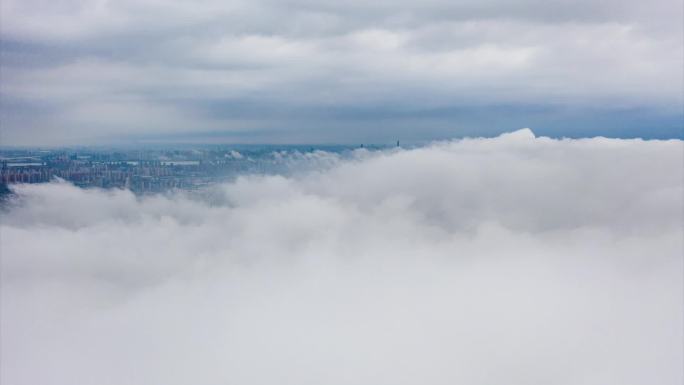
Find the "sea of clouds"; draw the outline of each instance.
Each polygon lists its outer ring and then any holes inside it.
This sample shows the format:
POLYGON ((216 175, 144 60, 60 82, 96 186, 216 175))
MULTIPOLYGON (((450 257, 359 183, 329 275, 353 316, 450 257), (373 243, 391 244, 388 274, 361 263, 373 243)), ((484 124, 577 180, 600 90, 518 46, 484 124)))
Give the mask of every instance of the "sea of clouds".
POLYGON ((2 385, 241 384, 345 385, 458 384, 546 385, 551 384, 680 385, 683 380, 683 145, 681 140, 651 141, 597 138, 576 140, 536 137, 527 129, 497 137, 449 141, 409 150, 357 151, 349 159, 321 153, 325 166, 279 175, 246 175, 201 195, 182 193, 138 197, 124 190, 79 189, 65 182, 14 186, 15 195, 2 214, 1 379, 2 385))

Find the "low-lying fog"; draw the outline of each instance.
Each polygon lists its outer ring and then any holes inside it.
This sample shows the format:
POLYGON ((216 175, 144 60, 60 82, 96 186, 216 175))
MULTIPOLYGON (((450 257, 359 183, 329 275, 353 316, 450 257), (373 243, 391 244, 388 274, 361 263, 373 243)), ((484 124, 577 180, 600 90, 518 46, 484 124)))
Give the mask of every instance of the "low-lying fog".
POLYGON ((2 215, 1 380, 3 385, 235 384, 240 385, 410 385, 548 384, 679 385, 683 382, 683 142, 604 139, 559 140, 536 137, 527 129, 489 139, 466 139, 409 150, 357 151, 351 159, 331 160, 332 154, 320 154, 326 166, 281 176, 244 176, 201 197, 180 193, 139 198, 127 191, 83 190, 66 183, 14 186, 16 196, 2 215))

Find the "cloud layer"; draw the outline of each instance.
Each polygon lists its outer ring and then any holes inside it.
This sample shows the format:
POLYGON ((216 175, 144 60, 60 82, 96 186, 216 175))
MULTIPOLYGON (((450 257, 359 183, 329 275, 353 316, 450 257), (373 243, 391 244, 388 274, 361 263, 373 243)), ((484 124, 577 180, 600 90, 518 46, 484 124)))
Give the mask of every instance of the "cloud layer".
POLYGON ((390 141, 399 135, 405 138, 451 137, 462 134, 490 134, 532 124, 547 134, 583 136, 589 133, 617 136, 681 137, 682 7, 671 0, 641 1, 481 1, 383 1, 377 2, 289 1, 166 1, 148 0, 124 1, 74 0, 50 2, 39 0, 4 0, 1 6, 4 144, 71 144, 123 139, 159 139, 171 134, 197 136, 224 133, 230 141, 309 142, 390 141))
POLYGON ((359 151, 350 160, 319 152, 326 166, 278 176, 246 176, 204 194, 137 197, 125 191, 82 190, 65 183, 15 186, 17 197, 2 217, 2 384, 40 384, 402 384, 680 384, 682 380, 682 209, 682 142, 602 139, 552 140, 522 130, 495 138, 440 142, 424 148, 373 152, 359 151))

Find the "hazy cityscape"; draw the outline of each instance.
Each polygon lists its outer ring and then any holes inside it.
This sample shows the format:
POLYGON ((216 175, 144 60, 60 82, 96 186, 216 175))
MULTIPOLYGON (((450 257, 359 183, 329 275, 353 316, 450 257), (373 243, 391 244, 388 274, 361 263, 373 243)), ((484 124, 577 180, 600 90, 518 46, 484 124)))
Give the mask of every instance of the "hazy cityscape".
POLYGON ((101 149, 90 148, 74 149, 0 149, 0 180, 5 190, 8 185, 23 183, 46 183, 60 178, 82 188, 117 188, 130 190, 138 194, 162 192, 175 189, 194 190, 211 184, 229 181, 241 174, 261 174, 284 173, 296 160, 319 159, 321 154, 343 156, 358 148, 378 149, 382 146, 359 147, 345 146, 242 146, 237 147, 203 146, 189 148, 101 149))

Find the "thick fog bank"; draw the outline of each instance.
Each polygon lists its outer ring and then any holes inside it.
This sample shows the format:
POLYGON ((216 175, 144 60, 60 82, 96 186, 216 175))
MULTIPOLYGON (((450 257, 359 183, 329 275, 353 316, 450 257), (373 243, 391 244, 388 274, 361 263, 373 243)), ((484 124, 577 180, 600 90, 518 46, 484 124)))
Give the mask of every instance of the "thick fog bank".
POLYGON ((14 201, 2 215, 1 381, 3 385, 239 384, 272 385, 556 384, 679 385, 683 380, 682 350, 683 142, 603 139, 561 140, 537 138, 527 129, 493 138, 443 142, 419 149, 372 152, 358 151, 352 159, 336 160, 322 153, 327 166, 287 176, 245 176, 200 198, 184 195, 137 197, 126 191, 83 190, 64 183, 16 186, 14 201))

